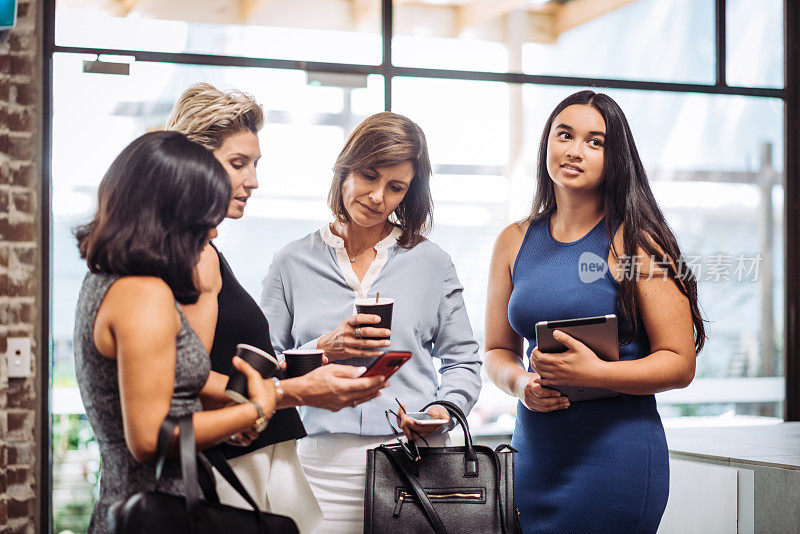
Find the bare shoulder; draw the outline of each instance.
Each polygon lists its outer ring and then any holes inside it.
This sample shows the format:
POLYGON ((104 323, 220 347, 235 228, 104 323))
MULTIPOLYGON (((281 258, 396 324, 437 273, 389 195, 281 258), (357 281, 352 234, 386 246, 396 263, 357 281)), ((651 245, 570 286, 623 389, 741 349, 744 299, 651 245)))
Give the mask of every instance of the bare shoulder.
POLYGON ((624 241, 623 237, 624 223, 617 229, 613 238, 613 249, 609 254, 609 263, 613 270, 614 276, 620 282, 625 274, 622 270, 635 268, 639 275, 636 279, 648 281, 656 278, 666 280, 668 263, 675 267, 675 258, 668 258, 663 249, 649 233, 643 233, 641 237, 654 252, 652 254, 640 245, 637 246, 635 251, 628 251, 624 249, 624 241), (613 256, 615 250, 617 257, 613 256), (620 261, 625 264, 620 266, 620 261))
POLYGON ((168 285, 161 278, 150 276, 123 276, 114 283, 109 290, 109 296, 123 298, 132 302, 146 303, 150 302, 156 305, 167 303, 172 303, 174 299, 172 292, 168 285))
POLYGON ((501 248, 504 250, 516 252, 521 245, 530 224, 530 221, 526 220, 519 222, 514 222, 505 227, 500 233, 496 241, 496 247, 501 248))
POLYGON ((161 278, 148 276, 124 276, 117 280, 110 288, 102 306, 112 322, 120 324, 125 323, 131 323, 149 327, 168 327, 175 324, 181 325, 172 290, 161 278), (171 322, 177 319, 177 323, 171 322))
MULTIPOLYGON (((624 227, 624 223, 621 223, 615 233, 613 240, 614 247, 621 256, 622 254, 624 243, 623 239, 624 227)), ((663 255, 664 253, 663 249, 659 246, 651 234, 644 232, 642 232, 641 238, 649 244, 655 251, 656 255, 663 255)), ((640 245, 635 252, 636 255, 641 257, 645 255, 650 255, 640 245)), ((630 256, 632 255, 630 251, 626 251, 623 253, 630 256)))
POLYGON ((510 275, 523 242, 530 223, 527 219, 526 221, 512 223, 505 227, 500 233, 495 243, 492 263, 493 269, 502 267, 510 275))

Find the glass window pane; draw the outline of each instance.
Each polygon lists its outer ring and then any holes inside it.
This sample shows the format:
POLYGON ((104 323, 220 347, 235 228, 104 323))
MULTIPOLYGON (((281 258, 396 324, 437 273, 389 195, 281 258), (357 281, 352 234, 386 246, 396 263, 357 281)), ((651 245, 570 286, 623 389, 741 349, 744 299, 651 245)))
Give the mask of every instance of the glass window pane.
POLYGON ((510 3, 468 2, 441 2, 397 3, 395 7, 395 26, 393 44, 393 64, 404 66, 570 76, 703 83, 714 83, 714 0, 637 0, 617 3, 619 7, 609 8, 607 2, 597 2, 594 7, 588 2, 575 3, 544 0, 517 4, 517 9, 508 10, 510 3))
POLYGON ((355 2, 340 0, 276 0, 268 2, 200 2, 189 0, 126 2, 107 2, 103 0, 58 0, 56 16, 56 45, 151 51, 201 53, 277 59, 377 64, 381 62, 380 0, 362 0, 355 2))
MULTIPOLYGON (((410 3, 394 2, 394 25, 392 47, 392 63, 399 66, 502 72, 509 71, 508 49, 505 43, 505 17, 501 11, 499 15, 492 8, 486 7, 486 14, 475 13, 473 18, 466 14, 470 9, 469 3, 453 2, 428 2, 410 3)), ((475 2, 484 6, 488 6, 486 2, 475 2)))
MULTIPOLYGON (((696 379, 687 389, 670 391, 659 395, 662 416, 726 414, 782 416, 784 391, 783 376, 783 188, 783 102, 777 99, 617 90, 605 92, 617 100, 627 116, 658 201, 698 279, 701 308, 707 320, 708 341, 697 361, 696 379)), ((533 168, 544 121, 555 104, 573 91, 532 86, 525 88, 526 168, 533 168)), ((517 205, 516 217, 524 216, 527 205, 517 205)), ((531 178, 525 198, 530 199, 534 185, 531 178)))
POLYGON ((434 170, 431 187, 435 205, 432 239, 452 257, 465 290, 464 297, 474 333, 482 344, 483 339, 485 299, 487 279, 486 274, 495 238, 508 221, 509 180, 504 176, 509 152, 509 85, 500 83, 472 82, 403 78, 394 78, 393 83, 394 112, 406 115, 419 124, 425 133, 434 170))
POLYGON ((543 40, 528 42, 523 47, 523 69, 525 73, 673 82, 714 83, 714 0, 635 0, 604 14, 600 14, 583 22, 586 9, 584 5, 578 10, 572 9, 567 1, 560 9, 569 14, 563 18, 563 31, 556 34, 551 44, 543 40))
POLYGON ((784 84, 784 57, 783 2, 779 0, 726 0, 727 44, 727 84, 734 86, 749 86, 782 88, 784 84))
POLYGON ((187 86, 196 81, 210 81, 219 87, 236 88, 252 93, 265 108, 267 123, 259 135, 263 157, 259 165, 260 186, 249 203, 246 218, 221 224, 219 238, 215 241, 228 258, 244 287, 258 299, 261 281, 275 252, 289 241, 303 236, 331 218, 325 204, 333 162, 350 130, 367 115, 383 110, 383 77, 370 76, 364 89, 308 86, 304 71, 208 67, 134 62, 130 76, 84 74, 81 67, 85 56, 70 54, 54 54, 53 156, 52 163, 53 233, 52 309, 54 433, 53 502, 55 532, 68 528, 76 532, 86 531, 99 456, 76 387, 72 349, 74 310, 86 266, 79 258, 75 240, 70 231, 77 225, 88 221, 96 201, 96 188, 109 164, 125 145, 148 130, 162 127, 174 101, 187 86))

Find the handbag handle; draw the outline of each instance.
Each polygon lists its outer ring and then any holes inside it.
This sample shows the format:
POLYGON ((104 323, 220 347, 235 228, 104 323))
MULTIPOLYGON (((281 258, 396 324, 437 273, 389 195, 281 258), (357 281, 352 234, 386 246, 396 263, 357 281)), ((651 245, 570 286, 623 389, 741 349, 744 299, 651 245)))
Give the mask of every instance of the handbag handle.
MULTIPOLYGON (((197 460, 202 454, 197 452, 193 427, 192 414, 177 418, 167 417, 162 423, 159 431, 157 447, 156 481, 157 487, 165 463, 167 449, 175 427, 179 426, 179 452, 182 475, 186 493, 185 499, 191 534, 196 532, 196 516, 201 504, 201 487, 198 479, 197 460)), ((253 509, 259 523, 263 525, 264 519, 257 504, 243 486, 220 452, 211 450, 207 456, 209 461, 253 509)))
POLYGON ((465 458, 464 477, 478 477, 478 462, 477 453, 475 452, 471 435, 466 418, 462 410, 455 404, 449 401, 443 400, 436 400, 425 405, 422 409, 423 412, 429 407, 435 405, 440 405, 446 409, 456 420, 461 426, 464 434, 465 452, 465 458))
POLYGON ((258 518, 259 524, 265 521, 256 502, 245 488, 223 456, 222 452, 218 449, 212 449, 203 454, 208 461, 251 507, 258 518))
POLYGON ((424 513, 434 530, 436 534, 446 534, 445 528, 438 514, 435 510, 426 492, 415 476, 408 471, 392 454, 388 447, 384 445, 380 445, 377 449, 385 455, 395 469, 407 482, 417 498, 418 501, 422 507, 424 513))
POLYGON ((163 421, 159 430, 157 441, 157 448, 156 453, 157 461, 155 469, 156 485, 156 489, 158 489, 158 485, 165 462, 167 449, 177 422, 176 420, 168 416, 163 421))
MULTIPOLYGON (((427 404, 423 407, 422 411, 433 405, 441 405, 453 416, 462 427, 464 433, 465 451, 465 476, 478 476, 478 466, 477 453, 475 452, 471 435, 466 418, 462 410, 455 404, 449 401, 443 400, 438 400, 427 404)), ((499 493, 501 470, 498 454, 505 447, 498 447, 497 451, 491 451, 490 457, 495 471, 495 477, 498 489, 497 500, 498 509, 500 517, 503 534, 514 531, 513 527, 509 527, 503 513, 502 498, 499 493)), ((506 445, 514 454, 516 450, 506 445)))
POLYGON ((185 488, 185 499, 189 525, 191 534, 196 534, 196 528, 197 512, 199 508, 201 500, 199 483, 198 483, 196 446, 192 421, 192 414, 178 418, 179 432, 179 451, 182 474, 185 488))

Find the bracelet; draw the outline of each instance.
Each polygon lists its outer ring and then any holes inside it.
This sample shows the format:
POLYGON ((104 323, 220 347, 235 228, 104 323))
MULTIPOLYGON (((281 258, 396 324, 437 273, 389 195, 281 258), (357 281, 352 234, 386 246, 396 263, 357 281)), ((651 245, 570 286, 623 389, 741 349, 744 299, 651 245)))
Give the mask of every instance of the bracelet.
POLYGON ((253 430, 257 432, 261 432, 266 428, 268 421, 264 414, 263 410, 259 403, 253 400, 247 401, 252 404, 256 408, 258 416, 256 420, 253 424, 253 430))
POLYGON ((272 380, 275 386, 276 391, 277 395, 276 404, 280 402, 284 396, 284 392, 280 384, 280 380, 276 377, 271 377, 272 380))

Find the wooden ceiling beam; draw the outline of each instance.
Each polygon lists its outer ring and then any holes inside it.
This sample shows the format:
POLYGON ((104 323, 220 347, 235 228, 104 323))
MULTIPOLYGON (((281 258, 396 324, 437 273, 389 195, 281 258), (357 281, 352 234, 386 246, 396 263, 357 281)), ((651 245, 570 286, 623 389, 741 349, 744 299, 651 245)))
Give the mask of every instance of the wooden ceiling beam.
POLYGON ((140 0, 115 0, 114 5, 114 11, 116 16, 125 17, 139 4, 140 0))
POLYGON ((372 22, 377 20, 380 27, 380 16, 381 4, 380 0, 351 0, 351 9, 353 24, 353 29, 358 30, 363 29, 372 22))
POLYGON ((460 6, 452 6, 457 10, 458 28, 458 34, 473 26, 505 15, 511 11, 523 7, 527 2, 527 0, 474 0, 460 6))
POLYGON ((238 0, 239 18, 241 24, 246 24, 257 10, 265 5, 276 0, 238 0))
POLYGON ((556 13, 555 24, 555 34, 559 35, 564 32, 599 17, 623 6, 631 3, 637 0, 574 0, 559 5, 556 13))

